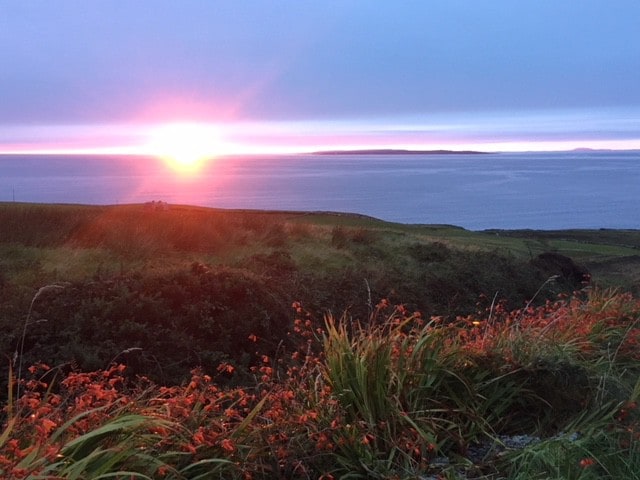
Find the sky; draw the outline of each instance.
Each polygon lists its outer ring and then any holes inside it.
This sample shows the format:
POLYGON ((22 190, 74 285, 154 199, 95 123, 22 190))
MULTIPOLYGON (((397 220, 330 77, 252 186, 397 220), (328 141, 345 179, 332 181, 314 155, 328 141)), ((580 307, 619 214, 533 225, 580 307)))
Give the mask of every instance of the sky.
POLYGON ((640 8, 639 0, 422 0, 418 1, 312 0, 153 0, 0 0, 0 152, 103 152, 142 153, 191 147, 226 153, 264 153, 349 148, 471 149, 487 151, 560 150, 575 148, 640 148, 640 8))

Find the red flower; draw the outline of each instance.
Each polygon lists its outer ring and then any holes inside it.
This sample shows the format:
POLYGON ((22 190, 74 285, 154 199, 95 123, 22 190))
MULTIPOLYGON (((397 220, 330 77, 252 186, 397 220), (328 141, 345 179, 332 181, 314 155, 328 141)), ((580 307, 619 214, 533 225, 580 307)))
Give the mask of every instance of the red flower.
POLYGON ((580 467, 585 469, 590 467, 594 465, 595 464, 595 460, 593 458, 587 457, 589 458, 585 458, 581 459, 579 463, 580 467))
POLYGON ((228 439, 223 439, 220 444, 222 448, 228 452, 234 452, 236 448, 232 440, 228 439))

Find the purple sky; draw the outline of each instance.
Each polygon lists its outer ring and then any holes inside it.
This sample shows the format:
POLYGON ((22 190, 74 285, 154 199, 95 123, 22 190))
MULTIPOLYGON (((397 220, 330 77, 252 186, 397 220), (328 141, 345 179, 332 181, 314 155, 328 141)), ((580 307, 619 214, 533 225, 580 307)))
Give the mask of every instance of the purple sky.
POLYGON ((489 150, 560 149, 579 147, 640 148, 640 2, 636 0, 492 0, 392 1, 351 0, 329 1, 293 0, 216 1, 52 0, 42 1, 0 0, 0 151, 34 150, 143 149, 160 125, 177 122, 209 126, 219 144, 230 151, 302 150, 343 147, 470 148, 489 150))

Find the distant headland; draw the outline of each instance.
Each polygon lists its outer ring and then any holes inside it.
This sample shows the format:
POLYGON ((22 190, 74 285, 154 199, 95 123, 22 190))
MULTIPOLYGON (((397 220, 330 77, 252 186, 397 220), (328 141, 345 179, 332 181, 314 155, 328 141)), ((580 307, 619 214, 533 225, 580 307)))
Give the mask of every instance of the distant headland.
POLYGON ((437 155, 460 154, 486 154, 491 152, 472 151, 468 150, 461 151, 447 150, 419 150, 397 149, 360 149, 356 150, 330 150, 316 151, 311 153, 318 155, 413 155, 417 154, 426 155, 437 155))

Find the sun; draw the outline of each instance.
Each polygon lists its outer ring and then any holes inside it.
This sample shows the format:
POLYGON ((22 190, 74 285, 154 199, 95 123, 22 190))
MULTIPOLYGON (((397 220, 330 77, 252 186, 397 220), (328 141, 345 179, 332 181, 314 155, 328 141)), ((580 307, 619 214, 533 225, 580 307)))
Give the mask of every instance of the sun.
POLYGON ((185 123, 176 123, 161 126, 153 129, 146 149, 153 155, 162 159, 170 168, 179 173, 187 175, 197 173, 207 161, 221 154, 220 140, 217 128, 208 124, 185 123))

